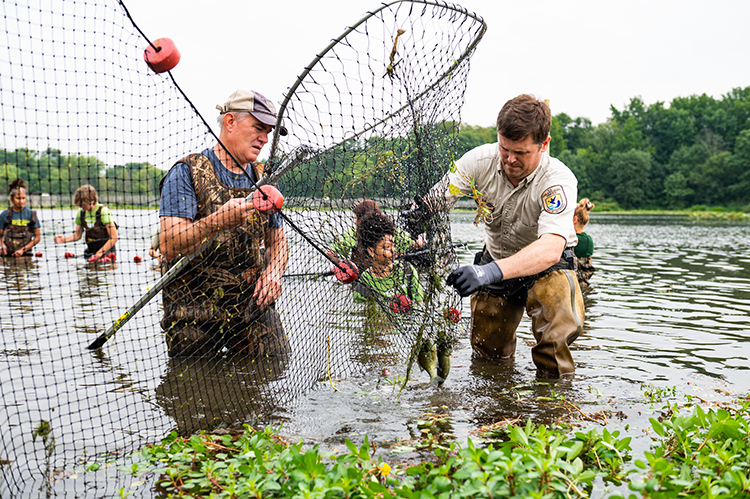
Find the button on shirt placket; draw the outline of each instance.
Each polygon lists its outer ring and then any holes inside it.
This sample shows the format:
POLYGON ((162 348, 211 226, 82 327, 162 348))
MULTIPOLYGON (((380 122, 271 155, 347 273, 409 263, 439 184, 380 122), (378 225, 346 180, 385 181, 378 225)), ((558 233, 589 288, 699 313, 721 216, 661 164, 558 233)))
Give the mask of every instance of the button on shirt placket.
POLYGON ((504 258, 511 256, 511 252, 516 247, 516 242, 513 236, 512 224, 517 217, 511 215, 515 213, 518 199, 525 182, 521 182, 518 187, 514 187, 503 174, 499 172, 502 178, 503 183, 512 190, 509 196, 503 204, 501 216, 500 235, 500 246, 502 253, 501 257, 504 258))

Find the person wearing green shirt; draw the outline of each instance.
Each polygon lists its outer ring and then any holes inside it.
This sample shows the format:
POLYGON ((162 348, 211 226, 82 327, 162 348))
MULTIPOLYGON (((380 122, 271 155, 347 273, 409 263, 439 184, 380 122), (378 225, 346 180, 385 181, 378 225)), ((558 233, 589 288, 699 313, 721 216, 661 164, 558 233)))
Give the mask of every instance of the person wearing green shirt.
POLYGON ((412 265, 406 262, 396 260, 394 238, 396 230, 393 221, 386 215, 379 211, 364 216, 360 222, 360 233, 359 244, 364 250, 371 263, 370 267, 360 274, 359 278, 355 283, 353 291, 354 300, 358 302, 364 302, 370 299, 375 299, 389 305, 394 312, 399 313, 409 312, 414 302, 421 302, 424 298, 424 290, 419 280, 419 275, 412 265))
POLYGON ((574 251, 578 260, 577 275, 580 286, 587 285, 595 270, 592 261, 592 257, 594 249, 593 238, 584 232, 585 228, 589 221, 589 212, 594 208, 594 204, 587 198, 583 198, 577 205, 574 212, 573 221, 578 240, 577 244, 574 251))
POLYGON ((85 235, 86 249, 83 256, 91 261, 105 261, 104 258, 114 260, 115 250, 115 245, 118 239, 117 226, 113 219, 111 211, 106 207, 98 203, 98 195, 95 188, 90 185, 83 185, 76 190, 73 197, 73 204, 81 208, 75 219, 75 230, 73 234, 65 236, 61 235, 55 235, 54 240, 56 244, 63 244, 80 240, 85 235))
MULTIPOLYGON (((359 222, 366 216, 372 213, 381 213, 379 206, 373 200, 365 199, 354 206, 353 210, 355 225, 336 238, 334 242, 328 250, 326 255, 336 264, 343 260, 349 260, 355 264, 359 272, 365 271, 371 264, 369 256, 359 243, 357 233, 359 222)), ((416 242, 403 230, 394 227, 393 239, 394 249, 398 254, 403 254, 409 249, 423 246, 421 241, 416 242)))

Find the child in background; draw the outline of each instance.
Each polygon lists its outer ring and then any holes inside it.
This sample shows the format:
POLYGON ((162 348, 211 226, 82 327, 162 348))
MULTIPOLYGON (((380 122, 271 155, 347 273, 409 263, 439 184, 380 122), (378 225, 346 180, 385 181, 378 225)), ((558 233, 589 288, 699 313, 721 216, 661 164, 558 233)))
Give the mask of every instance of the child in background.
POLYGON ((578 203, 575 209, 573 218, 574 226, 578 239, 578 243, 574 250, 578 261, 577 277, 580 285, 588 285, 588 282, 595 270, 592 261, 592 257, 594 249, 593 238, 584 232, 586 226, 589 221, 589 212, 594 208, 594 204, 587 198, 583 198, 578 203))
POLYGON ((75 220, 75 232, 70 236, 55 235, 54 240, 56 244, 63 244, 79 240, 85 234, 86 249, 83 256, 91 261, 103 260, 106 256, 106 260, 115 260, 115 245, 118 239, 117 230, 117 225, 113 220, 111 211, 106 207, 98 203, 98 196, 94 187, 90 185, 83 185, 76 190, 73 199, 73 203, 81 208, 75 220))
POLYGON ((394 249, 394 241, 395 227, 393 221, 379 210, 365 215, 360 222, 359 229, 359 243, 366 253, 372 265, 366 271, 362 272, 354 287, 354 301, 363 302, 377 294, 379 299, 390 306, 395 313, 404 313, 409 311, 413 302, 421 302, 424 297, 424 291, 419 279, 418 274, 411 264, 395 260, 394 249))
POLYGON ((12 205, 0 214, 0 253, 4 256, 11 256, 18 257, 31 254, 31 249, 41 241, 40 226, 36 212, 25 206, 28 192, 25 182, 18 177, 9 184, 9 199, 12 205))
POLYGON ((160 248, 160 232, 158 229, 153 237, 149 251, 149 255, 153 258, 157 259, 160 264, 162 259, 161 257, 160 248))

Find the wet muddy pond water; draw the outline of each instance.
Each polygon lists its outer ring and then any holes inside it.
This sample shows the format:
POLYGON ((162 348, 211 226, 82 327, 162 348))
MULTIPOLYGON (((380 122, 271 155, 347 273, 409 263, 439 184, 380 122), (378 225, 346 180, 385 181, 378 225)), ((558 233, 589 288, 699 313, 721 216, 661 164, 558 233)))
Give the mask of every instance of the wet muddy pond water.
MULTIPOLYGON (((499 364, 472 359, 468 338, 468 300, 463 301, 463 332, 454 351, 450 376, 441 388, 427 388, 428 376, 416 370, 400 395, 394 379, 403 372, 403 359, 361 359, 361 368, 352 373, 335 373, 311 381, 302 394, 279 398, 298 378, 269 371, 266 387, 256 393, 248 380, 248 389, 257 398, 270 397, 280 408, 257 423, 282 425, 281 435, 341 451, 346 438, 359 442, 367 435, 384 453, 419 436, 418 421, 430 413, 446 415, 445 429, 461 443, 483 426, 507 419, 552 423, 579 410, 603 415, 611 428, 632 433, 634 453, 648 448, 647 421, 667 400, 683 402, 686 394, 708 400, 726 400, 750 392, 750 224, 691 222, 673 215, 622 215, 593 213, 587 232, 595 240, 594 264, 597 269, 585 294, 586 314, 584 333, 571 345, 577 372, 556 380, 538 375, 531 359, 530 319, 523 318, 515 360, 499 364), (389 367, 390 378, 383 377, 383 367, 389 367)), ((39 217, 47 223, 40 249, 45 256, 23 264, 3 261, 0 289, 0 380, 2 387, 0 458, 12 462, 3 466, 0 496, 111 497, 123 486, 137 496, 151 497, 150 486, 114 469, 83 473, 89 455, 121 457, 145 443, 157 441, 182 420, 232 415, 231 400, 212 407, 200 398, 231 399, 225 388, 260 367, 233 361, 185 364, 167 358, 159 328, 160 300, 153 300, 105 349, 91 353, 85 347, 159 278, 146 252, 157 222, 155 213, 114 210, 122 231, 117 263, 107 271, 89 268, 81 259, 63 259, 65 250, 82 254, 82 247, 55 246, 50 239, 69 225, 74 213, 50 209, 39 217), (45 480, 45 445, 30 435, 41 419, 51 420, 57 445, 52 461, 55 481, 45 480), (188 378, 200 386, 184 399, 174 395, 188 378), (140 265, 132 262, 135 254, 145 257, 140 265)), ((469 244, 458 252, 461 263, 470 263, 481 246, 481 231, 472 224, 473 213, 451 214, 452 240, 469 244)), ((285 369, 298 373, 319 373, 326 356, 325 345, 295 358, 285 369)), ((310 321, 335 320, 335 311, 309 311, 310 321)), ((329 285, 325 279, 304 285, 329 285)), ((293 258, 289 267, 305 265, 293 258)))

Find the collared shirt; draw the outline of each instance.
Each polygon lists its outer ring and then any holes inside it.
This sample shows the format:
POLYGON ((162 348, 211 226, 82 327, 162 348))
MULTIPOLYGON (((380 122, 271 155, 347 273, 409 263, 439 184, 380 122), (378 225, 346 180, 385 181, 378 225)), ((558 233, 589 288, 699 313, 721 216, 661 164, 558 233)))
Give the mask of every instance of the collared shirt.
POLYGON ((501 170, 501 159, 498 143, 480 146, 466 153, 433 189, 432 195, 443 196, 450 209, 460 197, 479 193, 486 210, 483 220, 485 225, 485 243, 493 259, 507 258, 538 239, 541 235, 549 233, 560 235, 566 239, 566 247, 576 246, 577 238, 573 224, 573 218, 577 197, 577 179, 570 169, 558 160, 544 153, 538 167, 514 187, 501 170), (473 179, 474 191, 471 185, 473 179))

